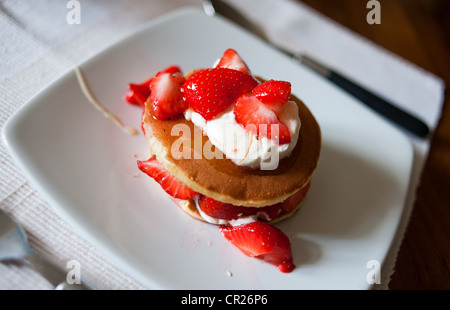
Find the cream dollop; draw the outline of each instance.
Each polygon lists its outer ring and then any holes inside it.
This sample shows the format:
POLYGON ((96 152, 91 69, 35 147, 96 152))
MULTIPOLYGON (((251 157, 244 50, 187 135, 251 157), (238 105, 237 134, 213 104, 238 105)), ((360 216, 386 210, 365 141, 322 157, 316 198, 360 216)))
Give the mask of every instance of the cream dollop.
POLYGON ((291 137, 291 143, 279 145, 274 141, 265 137, 257 136, 253 133, 245 129, 237 123, 233 112, 234 104, 230 105, 226 110, 211 120, 207 121, 198 113, 195 112, 191 109, 187 109, 184 113, 185 119, 191 121, 207 135, 212 145, 219 149, 227 158, 233 161, 236 165, 265 170, 272 170, 277 168, 280 160, 289 156, 295 147, 298 139, 301 122, 298 113, 298 108, 296 103, 292 101, 288 101, 283 107, 278 116, 280 121, 287 126, 291 137))

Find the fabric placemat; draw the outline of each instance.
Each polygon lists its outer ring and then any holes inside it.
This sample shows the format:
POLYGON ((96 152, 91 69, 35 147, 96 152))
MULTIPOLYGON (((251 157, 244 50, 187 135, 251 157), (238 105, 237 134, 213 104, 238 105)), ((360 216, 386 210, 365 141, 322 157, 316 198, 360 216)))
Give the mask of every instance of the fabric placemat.
MULTIPOLYGON (((81 1, 81 24, 71 25, 67 23, 66 17, 69 10, 66 6, 68 2, 55 0, 29 1, 5 0, 0 3, 0 36, 3 42, 0 51, 0 129, 14 112, 41 89, 85 59, 137 30, 154 18, 177 8, 188 5, 201 7, 201 0, 151 1, 139 0, 129 1, 111 0, 81 1)), ((274 41, 289 49, 307 52, 316 58, 398 103, 403 107, 421 116, 433 130, 436 126, 442 106, 444 85, 440 79, 375 45, 297 1, 283 0, 229 0, 262 27, 274 41), (359 59, 358 64, 354 63, 355 55, 359 59), (271 19, 262 18, 270 13, 271 19)), ((146 289, 142 285, 111 263, 86 241, 81 238, 61 219, 28 182, 1 143, 0 148, 0 181, 0 207, 22 224, 28 234, 32 248, 64 267, 67 261, 75 257, 79 258, 83 276, 95 287, 103 289, 146 289)), ((415 153, 415 160, 408 200, 398 233, 382 270, 381 284, 374 287, 386 289, 395 266, 396 256, 408 223, 423 165, 429 150, 429 140, 420 140, 412 137, 415 153)), ((51 285, 30 268, 13 262, 0 263, 0 289, 52 289, 51 285)))

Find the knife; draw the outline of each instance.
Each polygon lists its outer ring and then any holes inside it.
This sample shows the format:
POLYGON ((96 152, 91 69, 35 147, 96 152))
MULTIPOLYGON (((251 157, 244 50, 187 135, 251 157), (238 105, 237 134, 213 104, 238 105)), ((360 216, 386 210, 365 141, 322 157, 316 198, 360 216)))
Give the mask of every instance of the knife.
POLYGON ((203 2, 203 8, 207 16, 211 16, 218 14, 234 22, 252 33, 294 60, 308 67, 345 91, 366 105, 386 118, 419 137, 424 138, 429 134, 429 128, 424 122, 417 117, 399 108, 385 99, 379 96, 359 85, 354 81, 331 69, 320 63, 309 56, 298 53, 293 53, 272 43, 267 37, 260 27, 253 23, 245 16, 233 7, 224 1, 220 0, 208 0, 203 2))

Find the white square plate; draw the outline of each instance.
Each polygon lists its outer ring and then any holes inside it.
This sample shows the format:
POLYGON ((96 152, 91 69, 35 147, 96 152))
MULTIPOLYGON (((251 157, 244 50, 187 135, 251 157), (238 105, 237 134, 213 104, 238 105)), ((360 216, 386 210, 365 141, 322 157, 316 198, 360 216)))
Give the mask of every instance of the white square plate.
POLYGON ((317 118, 323 134, 323 146, 318 168, 313 177, 310 193, 299 212, 289 219, 277 225, 291 240, 296 269, 290 274, 282 273, 275 267, 244 255, 222 238, 217 227, 194 220, 179 210, 156 183, 146 176, 137 177, 136 160, 148 158, 147 146, 143 135, 129 136, 93 108, 81 91, 74 71, 70 71, 34 97, 10 119, 4 128, 4 139, 10 152, 32 183, 65 220, 112 261, 149 288, 166 289, 369 289, 367 274, 374 271, 366 266, 369 261, 383 262, 395 235, 405 202, 409 181, 413 154, 411 144, 403 134, 360 104, 306 68, 298 65, 258 39, 220 18, 207 17, 198 9, 187 8, 174 12, 151 23, 144 29, 111 47, 80 65, 89 86, 96 97, 127 124, 140 128, 141 110, 125 103, 123 98, 129 82, 142 82, 168 65, 177 64, 186 72, 194 68, 211 66, 227 48, 234 48, 239 52, 254 74, 267 78, 286 80, 292 82, 292 92, 302 99, 317 118))

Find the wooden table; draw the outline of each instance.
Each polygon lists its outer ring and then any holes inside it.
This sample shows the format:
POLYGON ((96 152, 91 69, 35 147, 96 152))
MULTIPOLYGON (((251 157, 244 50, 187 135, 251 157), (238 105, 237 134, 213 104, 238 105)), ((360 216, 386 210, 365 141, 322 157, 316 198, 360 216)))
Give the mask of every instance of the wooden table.
MULTIPOLYGON (((432 138, 429 156, 425 165, 409 225, 399 253, 394 275, 390 283, 390 289, 396 290, 415 289, 450 290, 450 96, 446 93, 441 119, 432 138)), ((450 0, 379 0, 381 7, 381 25, 369 25, 366 20, 368 9, 364 0, 301 0, 306 4, 359 34, 442 78, 450 86, 450 0)))

